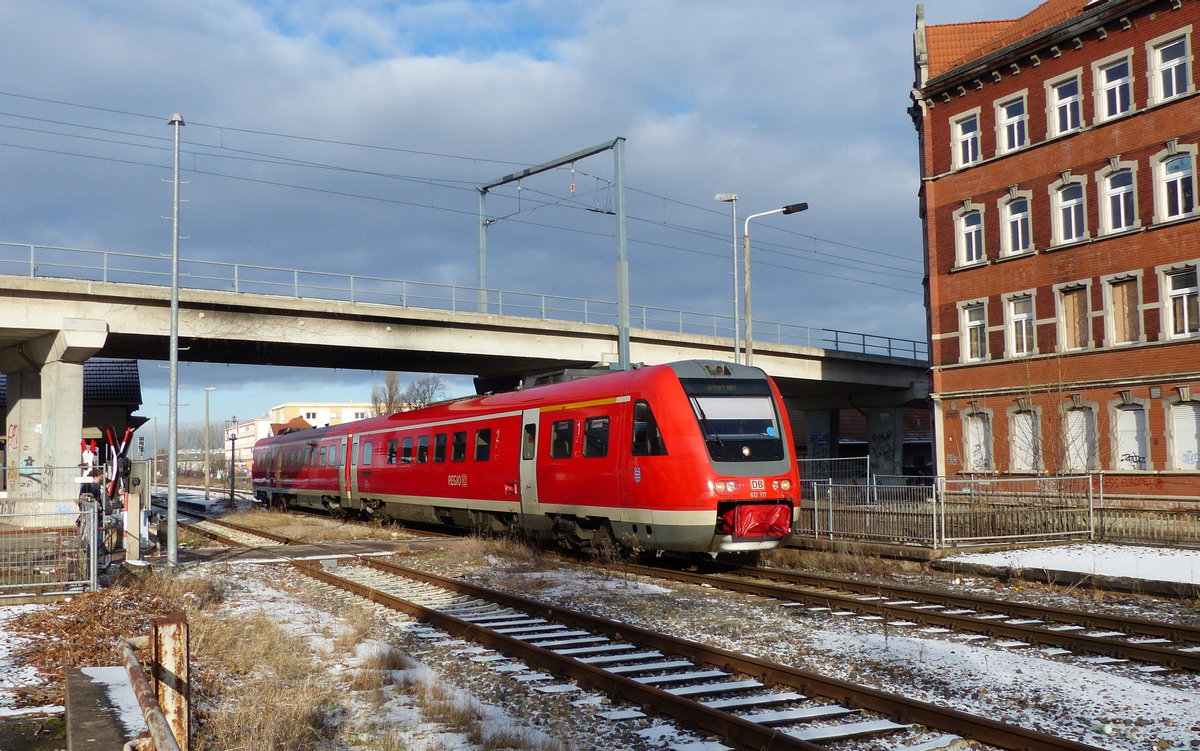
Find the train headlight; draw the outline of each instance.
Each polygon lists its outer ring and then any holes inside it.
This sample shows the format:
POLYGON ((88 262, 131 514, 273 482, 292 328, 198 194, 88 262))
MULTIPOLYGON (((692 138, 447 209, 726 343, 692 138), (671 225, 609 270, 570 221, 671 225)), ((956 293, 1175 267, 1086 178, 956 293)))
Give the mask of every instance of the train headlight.
POLYGON ((791 490, 792 486, 791 479, 773 480, 773 489, 777 491, 784 492, 791 490))
POLYGON ((715 488, 718 493, 731 494, 738 492, 741 488, 741 484, 735 480, 718 480, 715 484, 715 488))

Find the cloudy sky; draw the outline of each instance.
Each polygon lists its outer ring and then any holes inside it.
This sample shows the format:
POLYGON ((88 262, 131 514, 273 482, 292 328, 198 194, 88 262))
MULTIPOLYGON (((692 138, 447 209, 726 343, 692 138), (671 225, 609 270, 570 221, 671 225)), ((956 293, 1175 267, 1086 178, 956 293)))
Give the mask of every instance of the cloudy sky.
MULTIPOLYGON (((600 3, 565 0, 205 0, 42 0, 0 3, 0 172, 6 184, 0 208, 0 241, 156 255, 170 252, 171 113, 182 113, 182 258, 467 285, 476 284, 476 184, 622 136, 626 144, 632 303, 728 316, 732 309, 730 205, 713 201, 715 192, 739 193, 739 216, 807 200, 809 212, 764 218, 753 225, 755 319, 924 339, 915 132, 907 114, 915 3, 902 0, 606 0, 600 3)), ((608 152, 490 194, 489 288, 608 300, 615 299, 612 157, 608 152)), ((208 385, 214 416, 253 416, 289 400, 367 400, 379 373, 185 364, 180 369, 181 423, 201 418, 208 385)), ((1019 16, 1036 5, 1036 0, 925 0, 930 24, 1019 16)), ((144 414, 166 416, 166 362, 142 365, 144 414)), ((0 262, 23 257, 28 251, 0 245, 0 262)), ((466 391, 470 381, 453 377, 452 390, 466 391)))

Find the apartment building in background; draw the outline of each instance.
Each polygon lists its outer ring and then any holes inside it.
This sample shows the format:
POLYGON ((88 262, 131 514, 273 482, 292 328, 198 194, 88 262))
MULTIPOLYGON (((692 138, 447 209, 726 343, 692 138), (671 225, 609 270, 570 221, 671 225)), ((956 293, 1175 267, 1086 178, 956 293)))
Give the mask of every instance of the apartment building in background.
POLYGON ((1195 199, 1200 122, 1195 50, 1200 39, 1200 0, 1048 0, 1018 19, 927 26, 919 5, 914 43, 916 77, 910 111, 918 132, 921 171, 920 208, 924 232, 937 474, 1021 476, 1102 472, 1105 498, 1173 508, 1200 501, 1200 216, 1195 199))

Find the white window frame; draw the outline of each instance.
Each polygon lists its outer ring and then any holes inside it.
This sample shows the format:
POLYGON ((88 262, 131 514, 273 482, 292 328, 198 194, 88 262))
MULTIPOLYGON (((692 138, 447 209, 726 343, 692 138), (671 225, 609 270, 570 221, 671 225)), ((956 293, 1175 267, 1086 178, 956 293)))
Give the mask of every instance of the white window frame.
POLYGON ((1015 152, 1030 145, 1028 91, 1024 89, 1019 92, 1015 92, 994 102, 996 141, 996 154, 1000 155, 1015 152), (1022 114, 1016 117, 1008 116, 1007 108, 1018 102, 1022 104, 1022 114), (1013 136, 1017 136, 1015 142, 1013 136))
POLYGON ((1062 456, 1060 472, 1065 473, 1087 472, 1099 469, 1098 458, 1098 441, 1097 408, 1096 403, 1080 401, 1078 405, 1070 401, 1063 404, 1061 408, 1061 448, 1062 456), (1085 422, 1082 436, 1075 437, 1070 420, 1072 415, 1082 415, 1085 422), (1073 460, 1083 458, 1081 464, 1073 460))
POLYGON ((960 362, 986 362, 989 358, 988 338, 989 334, 988 319, 988 301, 986 297, 978 300, 963 301, 959 303, 960 337, 960 362), (971 357, 971 345, 972 337, 977 331, 981 338, 981 357, 971 357), (982 322, 972 323, 971 314, 974 310, 982 311, 982 322))
POLYGON ((973 408, 962 412, 963 467, 966 471, 973 472, 994 471, 993 433, 993 422, 991 409, 983 408, 973 408), (977 453, 975 444, 972 438, 972 430, 971 425, 975 421, 982 426, 982 442, 977 453))
POLYGON ((1161 150, 1151 158, 1154 172, 1154 202, 1155 206, 1154 219, 1155 223, 1170 222, 1195 216, 1197 212, 1196 201, 1196 174, 1197 146, 1193 144, 1178 144, 1174 148, 1161 150), (1189 173, 1178 178, 1179 182, 1187 181, 1190 185, 1191 197, 1191 205, 1185 210, 1175 212, 1172 197, 1171 184, 1178 180, 1167 174, 1167 166, 1173 161, 1182 157, 1190 158, 1191 168, 1189 173))
POLYGON ((982 149, 981 136, 982 130, 981 109, 977 107, 969 111, 958 114, 950 120, 951 131, 953 168, 960 169, 979 163, 982 159, 982 149), (975 128, 972 135, 965 134, 962 127, 970 120, 974 121, 975 128))
POLYGON ((1150 106, 1171 101, 1194 91, 1194 62, 1191 44, 1192 25, 1188 25, 1150 40, 1146 44, 1146 55, 1148 67, 1150 106), (1165 65, 1161 55, 1165 48, 1181 40, 1184 42, 1185 52, 1180 62, 1165 65), (1182 88, 1174 90, 1177 86, 1173 83, 1172 89, 1169 93, 1164 86, 1164 73, 1168 70, 1172 70, 1181 65, 1185 67, 1182 88))
POLYGON ((1019 191, 1013 190, 998 201, 998 213, 1001 218, 1000 241, 1001 246, 1000 253, 1001 257, 1018 256, 1034 253, 1036 249, 1033 242, 1032 223, 1033 200, 1031 191, 1019 191), (1012 238, 1014 218, 1012 207, 1015 202, 1024 200, 1026 208, 1024 214, 1025 234, 1026 246, 1022 248, 1015 248, 1012 238))
POLYGON ((954 213, 955 238, 956 246, 956 268, 962 268, 987 264, 985 221, 984 205, 965 201, 962 207, 954 213), (967 223, 972 214, 978 214, 979 220, 978 230, 968 230, 967 223), (978 258, 969 258, 967 252, 971 250, 977 250, 978 258))
POLYGON ((1098 231, 1099 236, 1114 235, 1141 229, 1138 193, 1138 164, 1134 161, 1119 161, 1114 157, 1109 165, 1095 174, 1097 180, 1100 219, 1098 231), (1132 223, 1122 227, 1113 227, 1114 214, 1112 208, 1112 198, 1117 195, 1128 195, 1132 204, 1130 211, 1132 223), (1130 175, 1131 183, 1128 189, 1114 190, 1111 183, 1113 177, 1126 172, 1130 175))
POLYGON ((1077 281, 1054 285, 1057 311, 1056 319, 1057 331, 1057 350, 1063 352, 1076 352, 1092 348, 1091 317, 1092 319, 1090 279, 1077 281), (1067 347, 1068 322, 1065 301, 1066 294, 1078 290, 1083 290, 1085 306, 1083 326, 1084 340, 1080 346, 1074 347, 1067 347))
POLYGON ((1200 261, 1191 261, 1158 268, 1159 275, 1161 306, 1161 338, 1166 341, 1191 339, 1200 336, 1200 294, 1200 261), (1188 273, 1196 274, 1196 279, 1190 287, 1174 288, 1175 276, 1188 273), (1183 313, 1182 327, 1179 313, 1181 309, 1183 313), (1184 330, 1180 333, 1176 332, 1177 327, 1184 330))
POLYGON ((1078 68, 1068 73, 1045 82, 1045 92, 1047 123, 1047 138, 1054 138, 1076 132, 1082 129, 1085 125, 1083 117, 1083 107, 1082 68, 1078 68), (1060 124, 1060 111, 1064 106, 1075 114, 1075 124, 1064 127, 1060 124), (1076 94, 1060 100, 1058 88, 1073 81, 1076 86, 1076 94))
POLYGON ((1038 325, 1036 311, 1036 298, 1034 289, 1005 296, 1004 301, 1005 329, 1005 343, 1006 357, 1011 358, 1026 357, 1038 354, 1038 325), (1018 315, 1017 307, 1024 302, 1030 303, 1028 315, 1022 314, 1018 315), (1018 346, 1023 339, 1026 347, 1019 350, 1018 346))
POLYGON ((1150 451, 1151 446, 1149 421, 1150 405, 1148 400, 1140 397, 1131 397, 1128 403, 1119 398, 1108 403, 1109 415, 1111 455, 1111 470, 1121 472, 1139 472, 1152 471, 1154 467, 1150 451), (1135 455, 1141 457, 1141 467, 1128 467, 1123 465, 1130 463, 1123 461, 1121 434, 1121 411, 1139 409, 1142 417, 1141 431, 1135 441, 1142 453, 1135 455))
POLYGON ((1068 179, 1060 179, 1049 186, 1051 208, 1052 245, 1070 245, 1086 241, 1090 239, 1087 221, 1088 215, 1087 199, 1088 195, 1086 176, 1072 176, 1068 179), (1063 191, 1076 186, 1080 187, 1080 195, 1077 212, 1075 203, 1071 203, 1073 225, 1078 223, 1080 232, 1068 238, 1065 233, 1064 211, 1067 207, 1063 197, 1063 191))
POLYGON ((1146 343, 1145 327, 1142 312, 1143 291, 1142 286, 1142 276, 1140 272, 1129 272, 1104 276, 1100 280, 1103 285, 1103 293, 1105 324, 1105 342, 1107 346, 1114 347, 1129 346, 1146 343), (1137 338, 1127 341, 1116 341, 1116 318, 1117 314, 1113 292, 1113 285, 1127 282, 1133 284, 1137 294, 1137 302, 1135 306, 1137 329, 1137 338))
POLYGON ((1036 473, 1042 471, 1042 448, 1041 407, 1032 405, 1027 409, 1015 406, 1007 410, 1009 458, 1008 468, 1011 473, 1036 473), (1018 429, 1020 422, 1028 419, 1029 432, 1023 435, 1018 429))
POLYGON ((1173 470, 1195 472, 1200 470, 1200 438, 1194 427, 1190 427, 1185 423, 1194 421, 1200 413, 1200 401, 1192 394, 1192 399, 1185 401, 1178 396, 1171 396, 1166 401, 1166 425, 1169 451, 1168 467, 1173 470), (1180 429, 1183 422, 1184 434, 1180 429), (1190 414, 1193 420, 1187 419, 1190 414))
POLYGON ((1097 122, 1105 122, 1129 115, 1137 110, 1137 105, 1134 99, 1134 85, 1135 75, 1133 65, 1133 49, 1130 48, 1091 63, 1094 86, 1094 104, 1095 118, 1097 122), (1124 88, 1128 105, 1126 109, 1114 112, 1109 105, 1109 92, 1124 88), (1122 79, 1112 82, 1106 80, 1108 71, 1123 63, 1126 67, 1126 76, 1122 79))

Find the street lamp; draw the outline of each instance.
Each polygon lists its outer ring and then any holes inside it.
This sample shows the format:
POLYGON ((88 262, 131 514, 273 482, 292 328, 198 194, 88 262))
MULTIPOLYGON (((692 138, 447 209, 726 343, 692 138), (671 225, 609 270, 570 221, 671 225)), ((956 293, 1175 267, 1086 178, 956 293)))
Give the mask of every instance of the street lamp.
POLYGON ((229 466, 230 482, 230 495, 229 499, 230 509, 234 508, 235 498, 235 474, 234 469, 235 465, 238 422, 236 416, 233 416, 231 420, 230 443, 230 462, 229 466))
POLYGON ((808 209, 808 203, 796 203, 772 210, 751 215, 745 219, 743 238, 743 264, 744 298, 745 342, 745 365, 752 365, 752 323, 751 300, 750 247, 749 222, 753 219, 768 215, 779 213, 786 215, 801 212, 808 209))
POLYGON ((737 225, 737 205, 738 195, 734 193, 717 193, 713 200, 730 203, 732 210, 733 286, 733 326, 734 330, 733 359, 736 364, 740 358, 740 338, 739 287, 737 225))
POLYGON ((204 438, 204 444, 205 460, 204 469, 205 473, 204 492, 204 497, 206 501, 210 498, 211 457, 210 440, 209 393, 217 389, 215 387, 205 387, 204 438))

